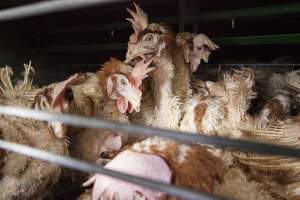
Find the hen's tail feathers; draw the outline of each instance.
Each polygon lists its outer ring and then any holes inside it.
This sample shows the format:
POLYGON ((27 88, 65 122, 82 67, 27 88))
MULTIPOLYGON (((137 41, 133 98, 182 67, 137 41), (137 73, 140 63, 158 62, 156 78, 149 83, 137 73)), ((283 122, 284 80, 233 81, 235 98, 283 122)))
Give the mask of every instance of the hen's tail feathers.
MULTIPOLYGON (((299 148, 300 142, 299 138, 300 122, 300 117, 290 118, 283 121, 277 120, 266 123, 258 118, 253 118, 249 115, 248 118, 239 125, 238 128, 244 135, 244 139, 248 139, 261 142, 280 145, 291 147, 299 148)), ((239 160, 240 162, 256 169, 268 171, 290 171, 300 173, 300 160, 293 158, 288 158, 280 156, 261 155, 250 153, 244 153, 236 152, 235 155, 239 160)))

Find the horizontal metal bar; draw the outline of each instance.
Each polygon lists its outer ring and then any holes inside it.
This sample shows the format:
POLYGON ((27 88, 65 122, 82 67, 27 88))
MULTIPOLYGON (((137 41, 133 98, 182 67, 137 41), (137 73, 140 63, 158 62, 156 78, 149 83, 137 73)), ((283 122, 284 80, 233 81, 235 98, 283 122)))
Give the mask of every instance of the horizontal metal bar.
POLYGON ((286 34, 266 35, 249 36, 231 37, 225 37, 213 38, 213 41, 222 46, 226 46, 231 45, 229 46, 248 45, 265 45, 284 44, 300 44, 300 34, 296 33, 298 34, 286 34))
MULTIPOLYGON (((124 21, 111 22, 89 26, 79 27, 74 27, 64 28, 53 30, 51 30, 47 31, 46 35, 53 35, 69 33, 77 33, 94 32, 98 32, 107 30, 111 30, 111 29, 115 30, 119 30, 129 28, 131 28, 131 26, 128 22, 124 20, 124 21)), ((162 23, 173 24, 177 23, 177 17, 165 17, 163 18, 155 18, 150 20, 153 22, 158 22, 162 23)))
POLYGON ((46 161, 80 171, 91 173, 98 173, 109 176, 115 178, 123 180, 155 190, 172 195, 185 199, 194 200, 216 200, 221 198, 214 197, 209 195, 205 193, 196 192, 192 190, 180 187, 174 186, 159 182, 119 172, 111 170, 105 168, 95 164, 82 161, 70 157, 57 154, 38 149, 23 145, 2 140, 0 140, 0 148, 34 158, 46 161))
POLYGON ((5 21, 13 20, 22 18, 48 14, 53 13, 72 10, 82 8, 98 5, 109 3, 124 1, 127 1, 125 0, 50 0, 47 1, 43 1, 30 4, 26 5, 19 6, 11 8, 0 10, 0 22, 5 21))
MULTIPOLYGON (((296 13, 300 13, 300 3, 291 3, 289 4, 277 5, 243 9, 227 10, 220 11, 206 12, 199 12, 198 14, 190 15, 186 16, 186 24, 191 23, 197 21, 204 21, 217 20, 237 18, 256 17, 265 17, 269 16, 289 14, 296 13)), ((130 23, 123 21, 116 22, 106 23, 100 25, 81 27, 66 28, 55 30, 48 31, 47 34, 61 34, 73 32, 101 31, 113 29, 117 30, 120 29, 130 28, 130 23)), ((173 24, 174 23, 178 23, 179 20, 177 16, 172 17, 156 18, 149 20, 155 22, 161 22, 173 24)))
POLYGON ((218 11, 202 13, 200 11, 198 14, 191 16, 187 17, 189 22, 196 21, 198 21, 219 20, 224 19, 241 18, 252 17, 263 17, 270 16, 287 14, 298 13, 300 12, 300 3, 291 3, 289 4, 275 5, 269 6, 265 6, 252 8, 240 9, 230 10, 218 11))
MULTIPOLYGON (((266 67, 278 66, 283 67, 281 66, 288 67, 300 67, 300 63, 212 63, 210 64, 205 63, 201 64, 201 67, 222 66, 239 66, 254 67, 256 66, 261 67, 259 66, 266 67)), ((100 67, 101 65, 101 63, 90 63, 72 64, 54 63, 52 64, 35 64, 36 66, 41 67, 69 67, 67 66, 74 67, 88 67, 86 66, 95 67, 100 67)), ((14 66, 18 64, 16 64, 11 64, 11 66, 14 66)), ((4 63, 3 65, 5 65, 4 63)))
POLYGON ((5 114, 20 117, 52 122, 57 121, 61 122, 65 124, 72 125, 78 127, 84 127, 102 129, 124 132, 135 135, 140 135, 149 137, 154 136, 158 136, 175 140, 181 142, 192 144, 206 144, 221 148, 229 148, 241 151, 261 153, 262 154, 278 155, 291 157, 300 158, 300 149, 298 149, 282 146, 249 141, 240 140, 206 135, 202 134, 197 134, 186 132, 186 133, 155 128, 151 128, 143 126, 130 124, 122 124, 94 118, 90 118, 77 116, 66 114, 60 114, 47 112, 24 108, 11 107, 7 106, 0 106, 0 114, 5 114))
POLYGON ((54 46, 44 47, 38 48, 39 51, 45 53, 59 53, 68 52, 73 53, 90 52, 105 51, 124 50, 127 48, 127 44, 123 43, 110 43, 108 44, 103 44, 85 45, 79 45, 61 46, 54 46))
POLYGON ((265 67, 271 66, 269 67, 274 66, 285 66, 289 67, 300 66, 300 63, 223 63, 217 64, 219 63, 215 64, 207 64, 203 63, 205 64, 201 64, 201 66, 267 66, 265 67))
MULTIPOLYGON (((229 46, 252 45, 258 45, 291 44, 300 44, 300 34, 279 34, 275 35, 259 35, 251 36, 229 37, 220 37, 212 38, 212 40, 221 46, 229 46)), ((41 52, 48 53, 61 53, 65 52, 74 53, 90 52, 105 51, 112 51, 123 50, 127 48, 127 43, 108 43, 106 44, 82 45, 74 45, 56 46, 40 47, 37 49, 41 52)))
POLYGON ((121 21, 123 22, 118 22, 104 23, 100 25, 95 25, 80 27, 73 27, 56 29, 47 31, 46 33, 47 37, 49 35, 63 34, 68 33, 77 33, 94 32, 98 32, 110 30, 119 30, 129 28, 131 27, 129 23, 125 21, 121 21))

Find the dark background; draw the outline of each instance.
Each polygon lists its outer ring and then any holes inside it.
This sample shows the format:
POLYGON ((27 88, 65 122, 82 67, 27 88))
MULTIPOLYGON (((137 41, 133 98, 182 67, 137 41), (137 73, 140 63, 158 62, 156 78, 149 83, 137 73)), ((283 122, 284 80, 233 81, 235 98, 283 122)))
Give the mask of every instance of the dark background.
MULTIPOLYGON (((41 16, 0 23, 0 65, 11 65, 15 71, 17 76, 22 69, 22 64, 27 63, 31 60, 36 70, 35 81, 39 84, 43 84, 64 79, 69 75, 76 72, 95 71, 100 68, 101 64, 111 57, 124 59, 126 50, 125 46, 132 31, 125 18, 129 16, 125 8, 133 8, 132 2, 105 4, 104 5, 72 11, 68 11, 41 16), (118 23, 111 27, 106 27, 110 22, 118 23)), ((235 18, 235 28, 232 28, 231 19, 197 21, 185 26, 185 31, 195 31, 204 33, 211 37, 225 37, 278 34, 300 33, 300 13, 257 17, 235 18)), ((268 63, 279 57, 288 56, 289 62, 299 63, 299 44, 237 45, 227 45, 223 46, 211 56, 210 63, 220 64, 229 63, 268 63)), ((267 0, 255 1, 245 0, 241 1, 231 0, 216 1, 206 0, 197 1, 187 0, 187 5, 194 8, 192 15, 216 11, 241 9, 288 4, 298 2, 279 0, 275 1, 267 0)), ((166 17, 178 18, 180 14, 179 0, 137 0, 136 2, 148 13, 151 21, 159 21, 166 17)), ((1 0, 0 5, 1 9, 37 2, 32 0, 1 0)), ((177 33, 179 26, 178 22, 169 23, 177 33)), ((205 67, 198 72, 203 73, 205 67)))

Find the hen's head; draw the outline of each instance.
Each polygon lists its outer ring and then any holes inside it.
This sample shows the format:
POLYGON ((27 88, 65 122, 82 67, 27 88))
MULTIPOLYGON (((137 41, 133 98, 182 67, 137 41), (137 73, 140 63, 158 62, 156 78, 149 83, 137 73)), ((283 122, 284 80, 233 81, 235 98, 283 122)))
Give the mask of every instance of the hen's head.
POLYGON ((126 20, 130 21, 135 32, 130 36, 128 44, 128 48, 126 56, 126 63, 132 62, 134 63, 139 60, 143 60, 148 61, 153 58, 158 57, 167 53, 172 49, 175 43, 175 39, 174 35, 172 31, 168 26, 164 24, 148 23, 148 16, 138 5, 134 4, 135 8, 136 8, 136 12, 132 11, 133 10, 128 9, 128 13, 129 12, 133 18, 129 18, 126 20))
POLYGON ((97 73, 100 82, 101 88, 105 88, 104 92, 110 100, 115 100, 118 109, 120 113, 133 112, 133 110, 139 112, 142 95, 142 93, 139 87, 141 84, 143 79, 147 77, 147 73, 148 73, 154 68, 147 68, 151 61, 144 63, 144 61, 138 62, 133 68, 116 59, 112 59, 103 64, 103 68, 97 73))
MULTIPOLYGON (((83 74, 75 74, 68 79, 64 81, 49 85, 41 92, 37 95, 35 99, 34 108, 37 109, 54 112, 59 113, 73 113, 75 106, 75 102, 71 86, 79 84, 86 78, 83 74)), ((60 122, 48 122, 48 126, 57 138, 64 138, 66 134, 67 130, 67 126, 60 122)))
POLYGON ((202 60, 207 63, 210 55, 211 51, 214 51, 220 47, 211 41, 205 34, 198 34, 198 35, 190 33, 184 32, 186 33, 181 33, 177 34, 176 39, 177 46, 182 49, 184 54, 185 60, 186 63, 190 64, 190 68, 192 72, 193 72, 197 71, 199 64, 200 66, 201 60, 202 60))

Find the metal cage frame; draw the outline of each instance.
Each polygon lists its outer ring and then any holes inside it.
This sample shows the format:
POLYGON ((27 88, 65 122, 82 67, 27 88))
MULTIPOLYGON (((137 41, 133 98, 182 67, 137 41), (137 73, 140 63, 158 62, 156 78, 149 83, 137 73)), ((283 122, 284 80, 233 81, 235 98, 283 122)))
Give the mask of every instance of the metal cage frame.
MULTIPOLYGON (((28 118, 45 121, 59 121, 69 125, 92 128, 107 129, 117 131, 124 131, 130 134, 148 136, 157 136, 166 138, 189 144, 207 144, 222 148, 227 148, 235 150, 292 157, 300 159, 300 149, 286 147, 282 146, 232 139, 203 135, 198 135, 141 126, 130 124, 123 124, 92 118, 64 114, 60 114, 41 111, 23 108, 0 106, 0 114, 28 118)), ((206 193, 196 192, 192 190, 150 180, 106 169, 93 163, 86 162, 66 156, 59 155, 27 146, 6 141, 0 139, 0 148, 34 158, 39 159, 84 172, 88 172, 99 173, 146 187, 151 189, 156 190, 185 199, 192 200, 204 199, 202 200, 222 199, 218 197, 212 196, 206 193)), ((87 7, 109 3, 123 1, 121 0, 51 0, 0 10, 0 22, 35 16, 87 7)), ((293 11, 299 11, 300 7, 294 7, 293 11)), ((270 12, 274 13, 277 10, 271 9, 270 12)))

